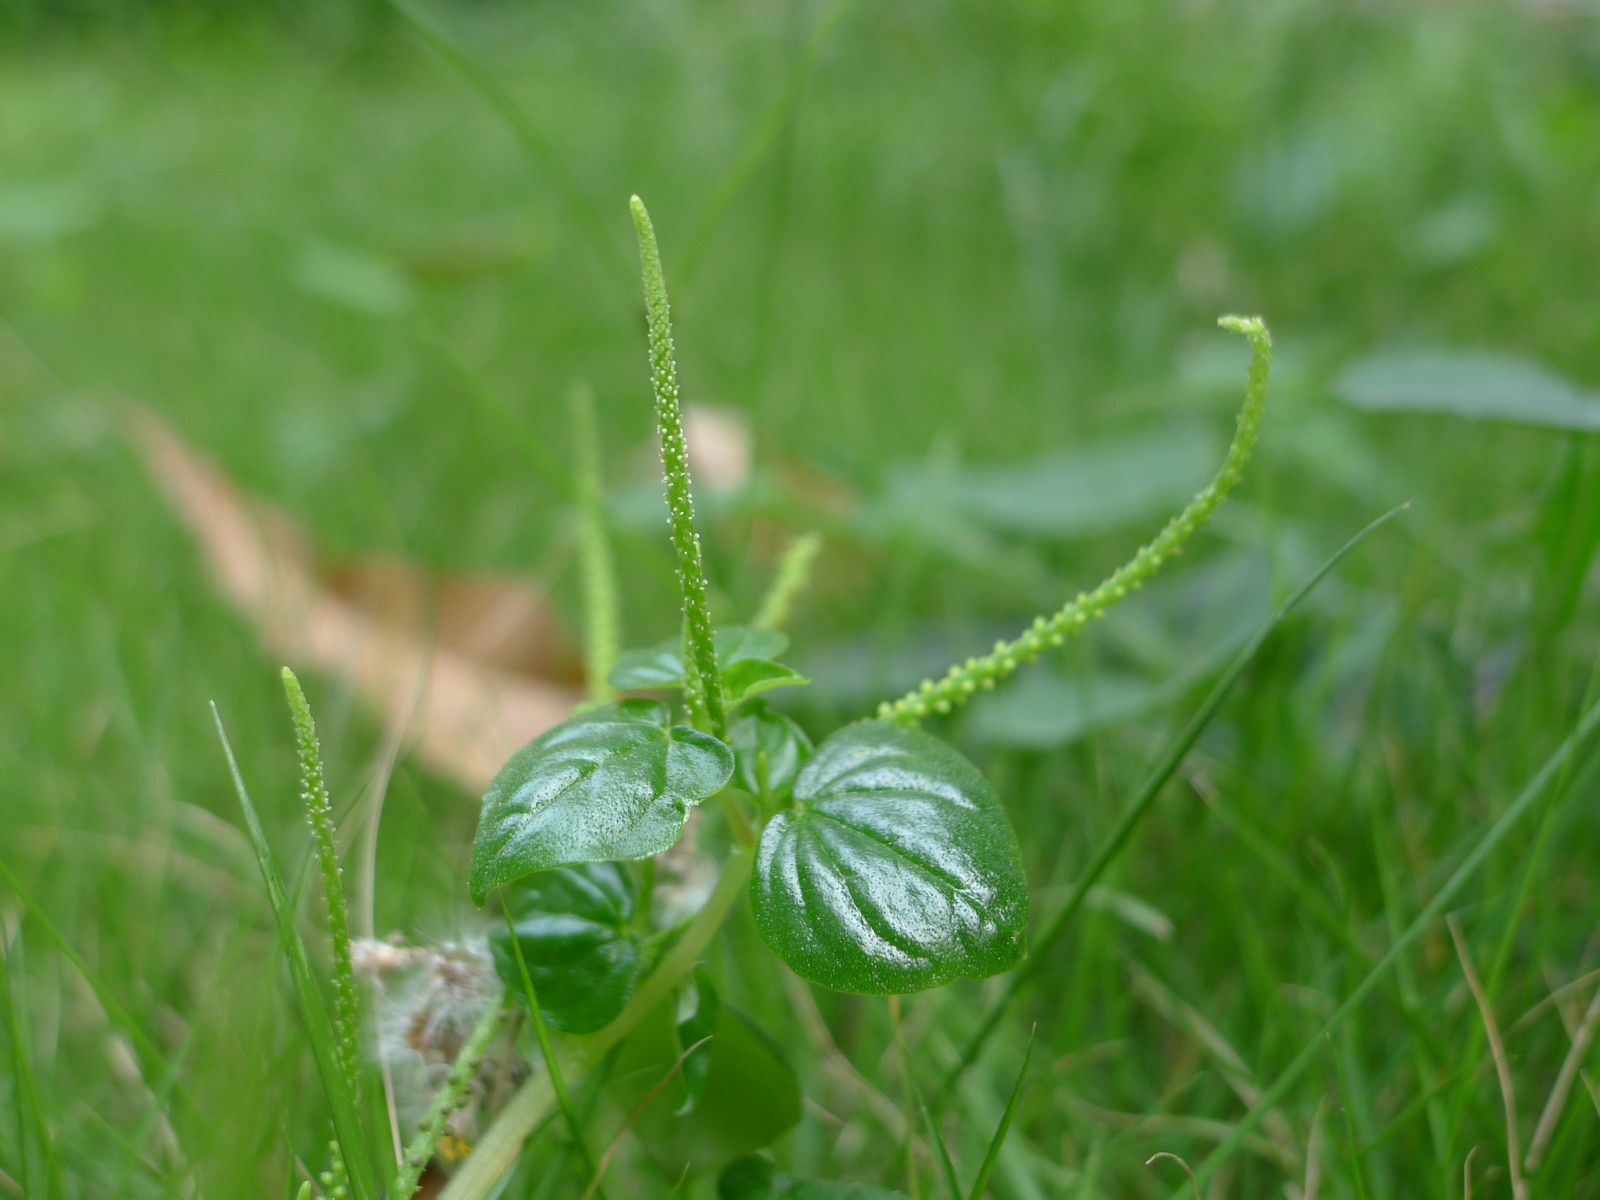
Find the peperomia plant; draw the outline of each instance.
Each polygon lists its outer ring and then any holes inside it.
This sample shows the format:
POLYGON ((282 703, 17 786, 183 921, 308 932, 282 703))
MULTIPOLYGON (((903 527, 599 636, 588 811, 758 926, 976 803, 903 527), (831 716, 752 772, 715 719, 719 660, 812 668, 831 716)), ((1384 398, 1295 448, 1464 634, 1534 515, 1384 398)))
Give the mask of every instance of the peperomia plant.
MULTIPOLYGON (((480 966, 489 986, 447 1046, 454 1063, 388 1193, 410 1196, 453 1111, 465 1103, 507 1010, 532 1026, 544 1064, 489 1107, 490 1123, 442 1193, 449 1200, 487 1197, 533 1131, 559 1108, 596 1196, 607 1159, 592 1157, 567 1082, 606 1065, 633 1132, 668 1172, 728 1168, 720 1189, 726 1197, 888 1195, 791 1178, 750 1157, 800 1118, 799 1088, 775 1043, 720 998, 702 962, 726 915, 746 897, 764 943, 801 978, 843 992, 897 996, 1008 971, 1024 958, 1030 901, 1016 834, 982 773, 950 744, 919 728, 1076 634, 1149 579, 1195 533, 1241 478, 1265 401, 1271 341, 1260 319, 1225 317, 1220 324, 1247 337, 1253 350, 1244 404, 1222 469, 1185 509, 1106 581, 993 648, 817 742, 769 702, 769 692, 809 682, 782 661, 789 642, 781 629, 819 548, 812 535, 794 543, 768 596, 746 624, 715 625, 695 518, 665 279, 651 221, 637 196, 630 202, 641 252, 652 386, 681 602, 681 637, 618 655, 615 594, 600 516, 591 414, 579 403, 579 496, 585 527, 590 703, 516 752, 487 789, 472 850, 469 895, 501 909, 480 966), (722 846, 715 876, 690 912, 662 898, 686 826, 710 800, 722 819, 695 834, 697 847, 722 846)), ((291 687, 331 904, 339 889, 309 715, 297 685, 291 687)), ((336 1048, 325 1084, 354 1093, 350 999, 341 979, 336 1048)), ((366 1170, 352 1170, 348 1115, 338 1126, 333 1187, 365 1191, 366 1170)), ((452 979, 466 978, 468 957, 452 960, 452 979)), ((994 1152, 972 1194, 982 1193, 994 1152)))
MULTIPOLYGON (((661 1007, 687 982, 707 940, 746 884, 757 930, 774 953, 806 980, 843 992, 900 995, 1015 967, 1025 952, 1029 895, 1015 833, 981 772, 951 745, 916 727, 918 720, 949 711, 1080 630, 1146 581, 1199 528, 1242 476, 1264 404, 1270 341, 1259 319, 1223 318, 1223 326, 1248 336, 1253 350, 1246 400, 1224 465, 1207 489, 1108 580, 979 658, 973 658, 814 745, 798 726, 759 697, 771 689, 809 682, 781 661, 788 639, 776 629, 816 544, 805 542, 751 625, 714 627, 693 507, 666 286, 654 231, 642 202, 631 201, 642 260, 652 382, 673 548, 682 592, 682 637, 618 656, 603 681, 612 689, 681 693, 681 708, 656 699, 625 699, 584 710, 519 750, 488 788, 473 849, 470 892, 478 904, 501 888, 512 930, 496 937, 496 961, 512 993, 522 990, 504 947, 514 937, 538 968, 539 1006, 552 1026, 577 1033, 606 1032, 595 1045, 609 1048, 661 1007), (673 848, 694 809, 714 799, 726 820, 729 846, 713 898, 683 930, 642 928, 654 857, 673 848)), ((501 1117, 507 1144, 520 1139, 543 1106, 530 1103, 501 1117)), ((483 1179, 499 1171, 494 1133, 478 1151, 483 1179)), ((459 1176, 451 1195, 477 1195, 459 1176)), ((723 1056, 713 1040, 710 1069, 723 1056)))

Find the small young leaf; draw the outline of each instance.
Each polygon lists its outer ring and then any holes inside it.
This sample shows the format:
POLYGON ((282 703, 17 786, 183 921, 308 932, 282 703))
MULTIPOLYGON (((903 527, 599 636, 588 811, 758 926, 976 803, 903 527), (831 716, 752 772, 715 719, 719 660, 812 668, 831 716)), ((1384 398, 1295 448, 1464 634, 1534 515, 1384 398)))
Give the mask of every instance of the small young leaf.
POLYGON ((716 738, 683 726, 671 726, 668 707, 652 700, 632 700, 589 710, 549 730, 513 756, 487 790, 472 853, 471 894, 480 906, 491 889, 537 871, 574 864, 644 858, 668 849, 678 841, 690 807, 722 789, 733 770, 733 752, 716 738))
POLYGON ((730 707, 746 699, 777 687, 804 685, 810 683, 809 679, 783 664, 768 659, 744 659, 728 664, 722 672, 723 694, 730 707))
POLYGON ((646 649, 626 651, 618 657, 609 675, 609 682, 612 687, 624 689, 658 689, 683 687, 684 674, 680 643, 675 639, 646 649))
POLYGON ((751 888, 756 925, 769 946, 801 976, 841 992, 899 994, 934 988, 961 977, 983 978, 1013 967, 1023 956, 1028 900, 1017 841, 1004 814, 979 772, 953 748, 922 732, 881 722, 867 722, 846 728, 825 741, 794 783, 795 809, 775 815, 762 834, 751 888))
MULTIPOLYGON (((539 872, 508 886, 505 903, 546 1023, 563 1032, 580 1034, 598 1031, 617 1017, 631 995, 645 962, 641 943, 629 927, 635 911, 635 891, 629 875, 614 863, 593 863, 539 872)), ((509 930, 501 928, 490 934, 490 950, 497 972, 513 997, 528 1005, 509 930)))
POLYGON ((735 754, 735 780, 740 787, 756 796, 762 795, 759 755, 765 754, 766 789, 770 793, 778 793, 791 787, 805 762, 813 752, 812 741, 792 719, 770 709, 764 701, 756 701, 730 726, 729 739, 735 754))
POLYGON ((771 1161, 760 1155, 751 1155, 729 1164, 720 1175, 718 1182, 718 1200, 904 1200, 902 1194, 862 1185, 796 1178, 777 1172, 771 1161))
MULTIPOLYGON (((776 631, 735 626, 718 629, 714 639, 721 673, 723 695, 730 705, 774 687, 806 684, 809 680, 774 660, 788 645, 788 637, 776 631)), ((673 638, 646 649, 630 651, 619 657, 608 679, 613 687, 625 689, 657 689, 683 687, 685 680, 680 641, 673 638)))

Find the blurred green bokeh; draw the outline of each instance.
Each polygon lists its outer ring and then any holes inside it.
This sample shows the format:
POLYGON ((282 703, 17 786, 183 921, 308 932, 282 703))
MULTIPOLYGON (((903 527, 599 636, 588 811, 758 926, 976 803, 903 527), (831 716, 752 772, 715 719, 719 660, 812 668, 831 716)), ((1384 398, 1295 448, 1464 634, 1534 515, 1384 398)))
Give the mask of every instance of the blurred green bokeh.
MULTIPOLYGON (((566 455, 568 389, 587 382, 601 411, 633 646, 673 631, 671 558, 649 502, 651 429, 627 196, 647 199, 663 244, 688 399, 739 413, 754 434, 756 483, 709 514, 709 559, 730 618, 756 602, 785 533, 822 522, 830 544, 796 623, 797 660, 819 683, 792 711, 820 730, 1091 584, 1203 478, 1237 401, 1246 354, 1213 324, 1223 311, 1265 314, 1281 347, 1271 410, 1247 492, 1140 604, 952 728, 1006 797, 1045 901, 1079 869, 1202 678, 1266 604, 1379 511, 1413 501, 1263 662, 1194 765, 1334 906, 1359 946, 1381 948, 1574 720, 1600 640, 1593 562, 1600 535, 1600 457, 1591 427, 1548 428, 1516 385, 1494 392, 1505 421, 1365 410, 1345 402, 1344 373, 1400 351, 1496 352, 1575 382, 1580 409, 1600 387, 1600 22, 1584 4, 853 2, 824 41, 835 3, 462 3, 426 9, 522 112, 525 139, 388 5, 14 0, 0 11, 0 855, 116 999, 179 1065, 173 1081, 140 1077, 89 988, 9 891, 0 891, 8 983, 41 1094, 25 1096, 13 1037, 0 1096, 0 1166, 17 1178, 29 1112, 45 1115, 69 1196, 209 1195, 281 1194, 326 1127, 273 958, 270 930, 204 707, 218 701, 274 835, 297 862, 292 750, 272 663, 227 605, 118 430, 117 405, 136 399, 305 526, 329 554, 397 554, 439 571, 510 570, 546 584, 576 629, 566 455), (1089 461, 1132 487, 1080 486, 1089 461)), ((1206 1127, 1116 1114, 1237 1118, 1239 1085, 1138 978, 1160 977, 1269 1080, 1365 968, 1183 787, 1108 882, 1157 911, 1165 941, 1111 902, 1096 910, 964 1102, 960 1149, 974 1162, 1005 1098, 1029 1020, 1049 1049, 1003 1165, 997 1196, 1158 1195, 1154 1150, 1204 1157, 1206 1127)), ((1342 1070, 1359 1166, 1327 1135, 1331 1195, 1448 1195, 1470 1147, 1505 1139, 1493 1078, 1449 1059, 1476 1031, 1446 939, 1427 948, 1284 1109, 1298 1146, 1342 1070)), ((1484 876, 1469 919, 1486 964, 1510 927, 1518 949, 1499 998, 1506 1023, 1593 965, 1593 805, 1524 831, 1484 876), (1527 863, 1542 864, 1530 904, 1513 907, 1527 863)), ((403 763, 385 813, 378 925, 434 937, 462 930, 474 799, 403 763)), ((797 1170, 904 1187, 894 1130, 863 1103, 843 1133, 814 1113, 781 1151, 797 1170)), ((366 780, 382 732, 333 679, 313 690, 337 791, 348 804, 366 780)), ((898 1095, 881 1006, 820 998, 838 1046, 885 1092, 898 1095)), ((774 1028, 794 1029, 790 1003, 740 926, 728 992, 774 1028)), ((936 1066, 971 1016, 973 987, 910 1001, 908 1030, 936 1066)), ((1593 1194, 1595 1113, 1574 1109, 1540 1192, 1593 1194)), ((1530 1110, 1542 1101, 1568 1043, 1547 1020, 1517 1042, 1530 1110)), ((1231 1176, 1228 1196, 1276 1195, 1293 1165, 1258 1147, 1231 1176)), ((826 1054, 785 1033, 809 1091, 824 1088, 826 1054)), ((625 1154, 618 1195, 670 1189, 625 1154)))

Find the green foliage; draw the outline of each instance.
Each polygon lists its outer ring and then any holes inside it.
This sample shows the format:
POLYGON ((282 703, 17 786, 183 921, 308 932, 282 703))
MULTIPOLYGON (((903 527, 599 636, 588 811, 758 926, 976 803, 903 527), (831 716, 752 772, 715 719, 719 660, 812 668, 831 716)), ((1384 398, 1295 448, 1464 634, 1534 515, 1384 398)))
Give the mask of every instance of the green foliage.
POLYGON ((347 1182, 353 1200, 377 1200, 378 1193, 359 1116, 359 1097, 345 1074, 337 1028, 327 1015, 309 958, 270 847, 236 761, 218 712, 213 704, 212 713, 232 781, 244 815, 251 848, 265 884, 291 974, 323 1092, 331 1112, 336 1138, 336 1177, 347 1182))
POLYGON ((674 1179, 687 1170, 697 1174, 717 1170, 731 1160, 773 1142, 801 1118, 801 1097, 797 1078, 778 1045, 745 1016, 724 1004, 714 1004, 709 1014, 710 1040, 703 1049, 710 1053, 697 1079, 683 1070, 695 1059, 683 1060, 684 1052, 705 1034, 698 1012, 685 1023, 677 1021, 675 1000, 648 1013, 625 1042, 612 1069, 612 1092, 622 1110, 634 1116, 633 1130, 666 1176, 674 1179))
POLYGON ((677 843, 691 807, 724 787, 733 770, 733 753, 714 737, 671 722, 670 709, 655 701, 631 700, 581 713, 537 738, 512 757, 487 790, 473 852, 470 893, 480 906, 491 889, 541 870, 591 862, 645 858, 677 843))
POLYGON ((751 794, 765 798, 791 789, 801 769, 814 750, 810 738, 793 719, 770 708, 766 702, 757 700, 743 710, 729 727, 729 743, 735 754, 735 782, 751 794))
POLYGON ((718 1200, 905 1200, 901 1194, 861 1185, 795 1178, 778 1172, 771 1160, 759 1155, 751 1155, 729 1164, 718 1179, 718 1200))
POLYGON ((801 976, 840 991, 879 994, 916 993, 963 977, 982 978, 1013 967, 1023 955, 1028 893, 1014 833, 981 774, 953 748, 920 732, 876 722, 850 726, 822 742, 793 785, 795 808, 776 814, 762 834, 751 895, 757 924, 767 944, 801 976))
POLYGON ((601 862, 541 871, 506 885, 503 900, 511 930, 497 929, 490 934, 490 946, 496 970, 512 995, 522 998, 522 968, 510 943, 514 935, 537 995, 545 1022, 565 1033, 590 1033, 607 1025, 622 1011, 644 966, 645 952, 635 929, 635 889, 629 874, 615 863, 601 862))
POLYGON ((1334 383, 1335 391, 1353 406, 1375 412, 1428 413, 1590 433, 1600 430, 1600 392, 1581 387, 1534 362, 1484 351, 1413 350, 1384 352, 1353 362, 1334 383))

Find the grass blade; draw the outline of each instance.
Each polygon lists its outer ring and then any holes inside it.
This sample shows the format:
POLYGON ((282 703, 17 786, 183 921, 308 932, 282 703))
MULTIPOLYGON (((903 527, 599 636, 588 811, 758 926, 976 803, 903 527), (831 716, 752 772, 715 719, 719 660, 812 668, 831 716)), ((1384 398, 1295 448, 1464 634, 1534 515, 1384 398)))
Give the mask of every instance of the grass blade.
POLYGON ((782 90, 748 140, 739 158, 717 183, 690 240, 681 271, 681 289, 686 294, 691 290, 718 226, 732 203, 776 142, 785 124, 797 108, 802 92, 817 62, 854 0, 835 0, 832 8, 821 17, 790 72, 782 90))
POLYGON ((1359 984, 1261 1096, 1230 1133, 1202 1163, 1197 1174, 1203 1184, 1209 1181, 1260 1123, 1265 1114, 1277 1106, 1320 1051, 1322 1044, 1361 1004, 1400 958, 1443 914, 1451 900, 1517 822, 1537 803, 1550 783, 1565 770, 1579 745, 1600 725, 1600 702, 1595 702, 1583 714, 1575 728, 1528 783, 1498 820, 1487 830, 1430 901, 1359 984))
POLYGON ((358 1117, 355 1099, 351 1094, 343 1073, 333 1025, 323 1004, 313 970, 269 846, 214 702, 211 707, 218 734, 244 815, 251 844, 261 870, 289 964, 295 990, 332 1117, 352 1196, 357 1200, 377 1200, 379 1195, 358 1117))
POLYGON ((549 141, 541 134, 512 95, 455 42, 442 26, 413 0, 387 0, 426 44, 451 65, 500 115, 571 214, 580 224, 603 266, 616 284, 626 289, 629 275, 623 257, 591 205, 585 202, 577 183, 562 165, 549 141))
POLYGON ((1012 976, 1000 998, 991 1007, 943 1083, 939 1099, 942 1106, 961 1077, 974 1062, 1019 991, 1032 979, 1083 903, 1090 890, 1125 845, 1162 790, 1215 715, 1239 678, 1276 628, 1359 543, 1406 508, 1404 504, 1379 517, 1356 534, 1318 568, 1253 634, 1186 726, 1170 744, 1105 841, 1098 848, 1061 908, 1032 941, 1029 957, 1012 976))
POLYGON ((1023 1061, 1006 1108, 997 1127, 969 1194, 969 1200, 981 1200, 990 1178, 996 1166, 1022 1094, 1029 1069, 1036 1036, 1036 1026, 1030 1032, 1030 1037, 1023 1061))

